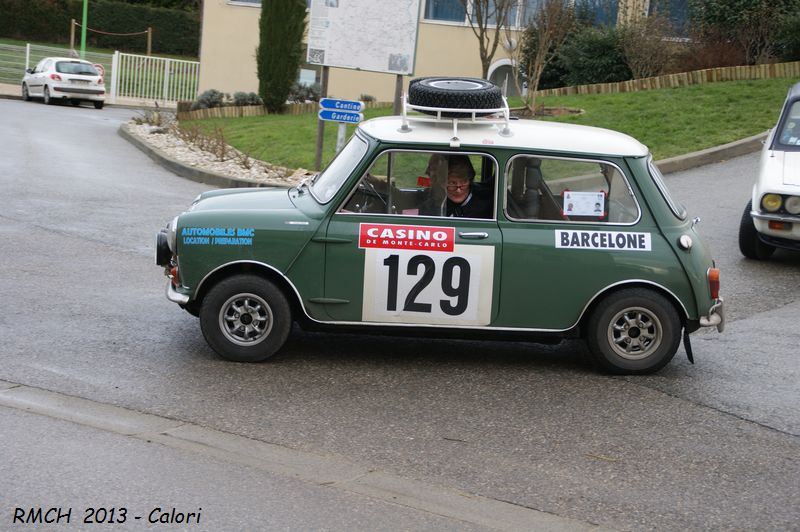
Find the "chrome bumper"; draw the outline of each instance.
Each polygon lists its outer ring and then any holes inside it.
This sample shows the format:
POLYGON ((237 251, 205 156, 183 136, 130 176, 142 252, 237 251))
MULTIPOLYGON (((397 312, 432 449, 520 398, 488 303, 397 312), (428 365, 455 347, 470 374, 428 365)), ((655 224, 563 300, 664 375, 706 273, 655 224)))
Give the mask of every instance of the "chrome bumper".
POLYGON ((724 303, 723 298, 718 298, 709 310, 708 316, 701 316, 699 322, 701 327, 711 327, 715 326, 719 332, 723 332, 725 326, 724 303))
POLYGON ((180 293, 176 291, 172 283, 171 279, 167 281, 166 292, 166 298, 170 301, 178 304, 183 305, 187 304, 189 300, 189 296, 180 293))

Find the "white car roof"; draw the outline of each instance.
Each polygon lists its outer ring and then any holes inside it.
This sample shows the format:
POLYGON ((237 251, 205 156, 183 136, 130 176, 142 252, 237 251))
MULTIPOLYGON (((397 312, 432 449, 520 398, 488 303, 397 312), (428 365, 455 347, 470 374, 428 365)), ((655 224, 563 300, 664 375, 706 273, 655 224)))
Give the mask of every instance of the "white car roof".
MULTIPOLYGON (((510 136, 501 135, 504 124, 474 123, 459 119, 457 132, 460 147, 500 147, 530 149, 545 151, 608 156, 619 156, 642 157, 649 153, 648 148, 635 139, 625 134, 602 128, 536 120, 513 120, 509 122, 510 136)), ((436 122, 409 120, 410 131, 401 131, 402 118, 398 116, 374 118, 361 123, 359 128, 370 136, 385 142, 450 146, 454 131, 452 120, 446 119, 436 122)))
POLYGON ((48 57, 44 59, 48 59, 56 61, 78 62, 82 63, 93 64, 90 62, 79 58, 61 57, 48 57))

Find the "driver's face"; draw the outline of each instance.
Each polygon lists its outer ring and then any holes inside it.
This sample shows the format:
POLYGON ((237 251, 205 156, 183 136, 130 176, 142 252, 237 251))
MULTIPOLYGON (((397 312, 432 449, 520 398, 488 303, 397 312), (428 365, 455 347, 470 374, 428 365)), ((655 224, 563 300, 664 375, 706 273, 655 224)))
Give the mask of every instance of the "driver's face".
POLYGON ((460 204, 466 199, 469 194, 471 184, 469 179, 458 176, 449 176, 447 180, 447 186, 446 184, 448 198, 455 203, 460 204))

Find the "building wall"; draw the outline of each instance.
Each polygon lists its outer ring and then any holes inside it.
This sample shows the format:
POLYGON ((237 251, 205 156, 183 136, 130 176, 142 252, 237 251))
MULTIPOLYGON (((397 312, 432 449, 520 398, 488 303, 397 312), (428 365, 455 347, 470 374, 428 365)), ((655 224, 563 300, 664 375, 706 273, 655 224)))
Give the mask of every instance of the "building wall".
MULTIPOLYGON (((261 8, 229 4, 226 0, 204 0, 203 5, 203 24, 201 41, 199 93, 211 88, 230 93, 238 91, 255 92, 258 88, 255 53, 259 38, 258 20, 261 8)), ((469 27, 455 24, 422 22, 419 29, 414 77, 437 75, 481 77, 481 68, 478 41, 469 27)), ((336 68, 330 68, 328 95, 340 98, 357 99, 363 94, 368 94, 380 101, 393 101, 396 79, 395 75, 336 68)), ((493 61, 498 63, 507 58, 507 52, 499 45, 493 61)), ((404 76, 404 90, 412 77, 404 76)))

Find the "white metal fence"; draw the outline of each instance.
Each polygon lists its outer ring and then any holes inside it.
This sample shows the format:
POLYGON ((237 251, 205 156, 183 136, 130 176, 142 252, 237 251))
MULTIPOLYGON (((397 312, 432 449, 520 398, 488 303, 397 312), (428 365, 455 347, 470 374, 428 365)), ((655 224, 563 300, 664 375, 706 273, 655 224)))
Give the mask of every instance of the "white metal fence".
MULTIPOLYGON (((173 102, 180 100, 194 100, 197 94, 199 71, 199 62, 122 53, 107 54, 86 52, 85 59, 93 63, 103 65, 106 76, 107 102, 116 103, 122 100, 133 100, 149 103, 156 101, 160 103, 173 102)), ((20 46, 0 44, 0 83, 20 85, 25 69, 34 67, 43 57, 77 57, 76 52, 70 49, 35 45, 20 46)))

